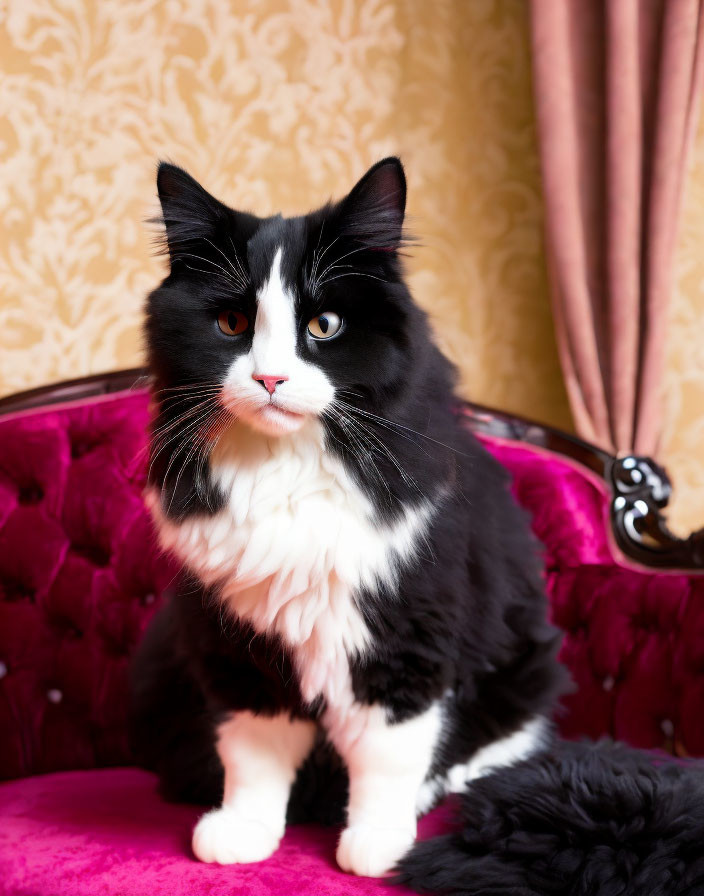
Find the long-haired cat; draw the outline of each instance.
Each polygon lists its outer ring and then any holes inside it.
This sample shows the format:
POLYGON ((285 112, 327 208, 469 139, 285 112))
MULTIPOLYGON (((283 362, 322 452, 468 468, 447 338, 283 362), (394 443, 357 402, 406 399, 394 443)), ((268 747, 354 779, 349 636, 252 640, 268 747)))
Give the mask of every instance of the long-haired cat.
MULTIPOLYGON (((526 519, 508 492, 506 474, 463 426, 452 367, 433 342, 426 317, 412 299, 401 272, 406 183, 399 159, 387 158, 372 167, 344 199, 305 216, 261 218, 226 207, 177 166, 161 163, 157 179, 170 272, 148 300, 146 329, 154 402, 148 498, 161 541, 185 566, 181 582, 152 623, 133 668, 133 740, 143 761, 159 773, 166 795, 216 805, 195 826, 192 849, 203 862, 236 863, 263 860, 276 849, 288 818, 345 819, 336 857, 343 870, 376 877, 393 868, 414 843, 417 814, 494 769, 528 762, 550 744, 549 717, 567 678, 555 658, 559 637, 548 621, 538 553, 526 519)), ((419 876, 411 861, 407 880, 419 876)))

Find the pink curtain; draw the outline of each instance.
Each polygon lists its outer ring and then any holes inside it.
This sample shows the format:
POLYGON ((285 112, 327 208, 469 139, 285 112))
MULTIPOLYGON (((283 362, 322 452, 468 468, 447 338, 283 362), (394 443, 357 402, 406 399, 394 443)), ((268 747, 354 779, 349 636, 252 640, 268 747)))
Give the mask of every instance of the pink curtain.
POLYGON ((531 0, 533 68, 545 206, 546 236, 558 346, 575 423, 579 434, 611 451, 657 455, 661 419, 661 387, 668 301, 673 284, 673 258, 686 161, 695 123, 698 91, 704 67, 704 0, 531 0))

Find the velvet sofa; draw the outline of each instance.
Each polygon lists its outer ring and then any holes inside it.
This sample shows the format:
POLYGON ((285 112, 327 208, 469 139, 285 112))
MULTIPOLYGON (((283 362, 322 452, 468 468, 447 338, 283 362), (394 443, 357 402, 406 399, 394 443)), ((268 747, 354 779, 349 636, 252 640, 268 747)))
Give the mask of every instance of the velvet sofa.
MULTIPOLYGON (((277 854, 258 866, 222 867, 200 864, 192 858, 188 837, 199 810, 162 802, 152 775, 132 767, 125 731, 129 655, 177 572, 173 561, 159 552, 141 498, 146 468, 147 391, 138 370, 41 389, 0 403, 0 896, 97 893, 107 896, 180 896, 184 894, 376 894, 401 892, 382 881, 356 879, 340 873, 334 863, 335 831, 308 827, 291 828, 277 854)), ((637 745, 683 755, 704 755, 704 585, 701 541, 696 536, 682 542, 670 535, 660 515, 670 491, 664 472, 645 458, 612 458, 565 434, 474 406, 466 406, 466 423, 512 473, 516 497, 532 514, 534 528, 545 547, 545 565, 554 621, 565 631, 562 655, 577 686, 564 700, 557 722, 567 737, 611 735, 637 745)), ((450 806, 428 815, 420 827, 425 835, 451 824, 450 806)))

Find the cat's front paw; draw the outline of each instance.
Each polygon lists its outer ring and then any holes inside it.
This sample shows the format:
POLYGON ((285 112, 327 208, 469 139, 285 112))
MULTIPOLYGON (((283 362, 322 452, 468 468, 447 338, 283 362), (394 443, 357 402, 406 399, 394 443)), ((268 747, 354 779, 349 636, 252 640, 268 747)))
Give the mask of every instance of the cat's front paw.
POLYGON ((380 877, 392 870, 395 865, 410 848, 415 840, 414 832, 401 828, 379 828, 363 824, 355 824, 345 829, 341 836, 336 855, 338 865, 344 870, 360 876, 380 877))
POLYGON ((210 811, 200 818, 194 830, 192 840, 192 849, 197 858, 204 862, 226 864, 258 862, 271 856, 278 846, 280 838, 262 822, 243 817, 238 811, 225 807, 210 811))

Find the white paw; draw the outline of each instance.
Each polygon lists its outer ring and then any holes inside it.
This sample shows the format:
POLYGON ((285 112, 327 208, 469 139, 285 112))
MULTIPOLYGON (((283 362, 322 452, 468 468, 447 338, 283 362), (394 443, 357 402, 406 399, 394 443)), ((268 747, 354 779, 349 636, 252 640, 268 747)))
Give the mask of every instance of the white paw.
POLYGON ((392 870, 396 863, 411 847, 415 839, 414 832, 401 828, 378 828, 363 824, 357 824, 343 830, 336 854, 338 864, 342 869, 360 876, 380 877, 392 870))
POLYGON ((204 862, 226 864, 258 862, 270 856, 277 848, 280 838, 260 821, 246 818, 235 810, 223 807, 211 811, 201 817, 194 829, 192 840, 192 849, 197 858, 204 862))

